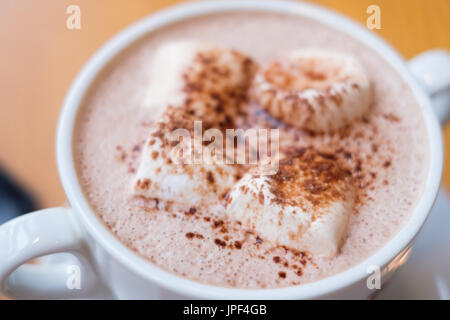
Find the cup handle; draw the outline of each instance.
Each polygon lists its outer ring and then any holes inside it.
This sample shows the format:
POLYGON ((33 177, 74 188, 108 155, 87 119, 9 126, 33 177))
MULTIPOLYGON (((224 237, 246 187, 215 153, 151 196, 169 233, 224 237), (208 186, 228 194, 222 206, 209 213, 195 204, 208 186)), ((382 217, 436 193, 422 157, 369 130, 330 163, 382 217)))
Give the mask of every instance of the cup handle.
POLYGON ((448 122, 450 118, 450 54, 444 50, 429 50, 415 57, 409 61, 408 65, 412 73, 419 83, 430 96, 437 116, 442 125, 448 122))
POLYGON ((85 247, 83 238, 71 216, 71 209, 61 208, 52 208, 33 212, 11 220, 0 227, 0 292, 8 297, 23 299, 46 299, 79 298, 92 296, 95 291, 104 290, 104 286, 100 285, 97 277, 89 261, 89 256, 85 247), (50 254, 65 252, 74 254, 81 265, 75 264, 70 265, 61 263, 57 264, 34 264, 22 265, 31 259, 50 254))

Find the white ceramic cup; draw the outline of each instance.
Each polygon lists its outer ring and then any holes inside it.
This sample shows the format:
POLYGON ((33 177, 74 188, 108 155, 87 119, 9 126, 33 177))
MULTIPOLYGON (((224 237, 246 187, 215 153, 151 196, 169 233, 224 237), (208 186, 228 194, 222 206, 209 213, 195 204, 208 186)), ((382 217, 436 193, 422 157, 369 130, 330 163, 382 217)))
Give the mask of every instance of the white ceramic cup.
POLYGON ((365 28, 340 15, 310 4, 278 1, 212 1, 190 3, 165 10, 147 17, 121 32, 100 49, 89 61, 75 80, 65 100, 57 133, 57 160, 60 177, 71 207, 47 209, 25 215, 0 226, 0 291, 5 295, 16 298, 71 298, 100 297, 128 298, 285 299, 322 298, 368 298, 376 291, 367 287, 368 271, 372 265, 381 266, 381 280, 386 281, 408 256, 414 239, 423 225, 431 209, 439 188, 443 163, 443 148, 439 120, 445 123, 449 114, 450 59, 448 54, 442 51, 431 51, 412 60, 408 65, 388 44, 365 28), (140 257, 118 241, 99 220, 90 207, 80 187, 74 166, 72 150, 72 139, 76 115, 84 95, 96 76, 108 63, 111 59, 137 39, 157 29, 181 20, 211 13, 225 11, 269 11, 311 18, 352 36, 384 57, 410 87, 421 107, 429 141, 429 167, 424 190, 408 222, 390 241, 374 254, 359 264, 343 272, 309 284, 276 289, 249 290, 220 287, 197 282, 169 273, 140 257), (44 264, 22 265, 32 258, 59 252, 73 253, 77 257, 80 268, 56 261, 44 264), (429 98, 433 99, 437 113, 433 109, 429 98))

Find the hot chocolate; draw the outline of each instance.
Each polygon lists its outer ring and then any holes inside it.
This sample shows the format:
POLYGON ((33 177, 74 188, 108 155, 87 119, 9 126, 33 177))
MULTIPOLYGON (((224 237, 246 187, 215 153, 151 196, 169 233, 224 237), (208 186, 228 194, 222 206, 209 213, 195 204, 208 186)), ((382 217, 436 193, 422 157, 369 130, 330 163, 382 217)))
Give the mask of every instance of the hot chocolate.
MULTIPOLYGON (((417 102, 409 88, 384 59, 351 37, 311 20, 292 16, 256 12, 252 13, 225 13, 201 17, 175 24, 148 35, 119 55, 102 73, 91 87, 78 116, 73 148, 80 182, 91 206, 101 220, 121 242, 138 254, 164 269, 190 279, 221 286, 243 288, 270 288, 291 286, 318 280, 350 268, 377 251, 398 232, 407 221, 421 194, 428 167, 426 131, 417 102), (299 115, 287 121, 276 114, 278 110, 250 98, 244 117, 244 127, 278 128, 280 132, 280 150, 293 150, 299 160, 309 157, 329 169, 339 190, 349 190, 347 179, 351 179, 352 205, 343 239, 339 239, 339 246, 326 246, 331 255, 316 254, 310 242, 306 244, 311 250, 299 250, 289 243, 289 236, 276 241, 277 236, 265 231, 268 224, 253 229, 241 221, 246 219, 246 208, 238 209, 242 203, 252 203, 250 210, 258 210, 257 202, 236 198, 236 190, 223 195, 225 204, 212 206, 191 204, 187 207, 179 206, 176 201, 138 196, 133 189, 149 135, 162 113, 149 92, 155 52, 167 43, 187 39, 233 49, 251 58, 256 65, 264 66, 294 50, 314 48, 356 57, 371 85, 371 103, 363 115, 337 123, 330 117, 327 121, 337 126, 328 132, 323 132, 325 116, 317 118, 313 127, 299 115)), ((343 193, 335 194, 333 186, 322 195, 335 203, 350 199, 343 193)), ((238 186, 250 179, 245 171, 233 173, 231 184, 238 186)), ((302 192, 319 192, 322 187, 302 181, 302 192)), ((285 189, 284 180, 275 175, 265 182, 269 187, 276 183, 285 189)), ((321 198, 314 196, 311 201, 313 206, 321 198)), ((275 193, 279 199, 289 193, 275 193)), ((276 231, 286 232, 281 226, 276 231)))

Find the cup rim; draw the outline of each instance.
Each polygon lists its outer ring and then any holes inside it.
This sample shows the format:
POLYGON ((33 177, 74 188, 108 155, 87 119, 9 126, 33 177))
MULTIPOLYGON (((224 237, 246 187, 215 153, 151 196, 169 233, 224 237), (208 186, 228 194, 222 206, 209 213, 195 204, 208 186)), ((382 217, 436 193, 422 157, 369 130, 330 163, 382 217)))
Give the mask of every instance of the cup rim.
POLYGON ((209 299, 301 299, 323 297, 352 285, 368 276, 367 268, 372 265, 384 267, 411 243, 423 225, 432 207, 439 188, 443 164, 443 148, 440 126, 429 99, 410 74, 402 57, 382 39, 359 24, 342 15, 328 9, 308 3, 280 1, 228 0, 217 0, 205 2, 195 2, 178 5, 147 16, 121 31, 98 50, 84 66, 73 82, 65 98, 58 125, 56 143, 56 152, 59 175, 68 200, 93 239, 99 243, 105 250, 125 267, 144 278, 181 295, 209 299), (282 288, 266 289, 246 289, 222 287, 187 279, 167 271, 138 255, 124 245, 110 232, 93 211, 87 201, 78 180, 73 159, 73 134, 77 113, 87 91, 100 72, 118 54, 141 37, 167 25, 198 16, 222 12, 247 11, 255 11, 272 12, 309 18, 332 27, 353 37, 382 56, 409 86, 420 106, 427 130, 429 150, 429 168, 421 196, 408 221, 392 239, 372 255, 356 265, 344 271, 314 282, 282 288))

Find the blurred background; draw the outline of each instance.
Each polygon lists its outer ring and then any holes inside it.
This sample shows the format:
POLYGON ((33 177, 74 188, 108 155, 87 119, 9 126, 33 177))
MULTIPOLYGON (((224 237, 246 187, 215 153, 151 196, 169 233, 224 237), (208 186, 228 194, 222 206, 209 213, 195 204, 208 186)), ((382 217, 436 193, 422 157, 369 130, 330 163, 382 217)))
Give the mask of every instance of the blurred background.
MULTIPOLYGON (((72 81, 82 66, 95 51, 112 36, 131 23, 162 8, 186 1, 174 0, 0 0, 0 212, 0 224, 10 218, 16 213, 23 213, 34 209, 60 205, 65 202, 65 196, 58 177, 55 158, 55 135, 58 116, 65 95, 72 81), (81 10, 81 30, 69 30, 65 25, 69 15, 66 11, 69 5, 78 5, 81 10), (7 194, 7 201, 1 199, 1 194, 7 194)), ((390 43, 408 60, 427 49, 438 48, 450 50, 450 0, 313 0, 312 2, 335 10, 365 25, 368 15, 365 11, 369 5, 378 5, 381 10, 381 30, 373 30, 390 43)), ((450 189, 450 124, 444 129, 445 149, 446 153, 443 184, 450 189)), ((428 278, 425 284, 433 283, 428 278)), ((434 270, 430 276, 436 276, 434 270)), ((416 268, 423 268, 419 263, 416 268)))
MULTIPOLYGON (((10 176, 33 195, 38 207, 60 206, 66 199, 57 174, 54 145, 57 119, 64 96, 76 74, 92 54, 113 35, 134 21, 165 7, 186 1, 168 0, 0 0, 0 100, 2 104, 0 108, 0 167, 10 176), (70 30, 66 27, 67 7, 74 4, 81 8, 81 30, 70 30)), ((366 10, 369 5, 376 4, 381 8, 381 30, 374 30, 396 48, 408 60, 423 51, 433 48, 442 48, 450 50, 450 0, 317 0, 312 2, 331 8, 364 24, 368 16, 366 10)), ((446 152, 444 184, 450 188, 450 125, 444 129, 446 152)))

